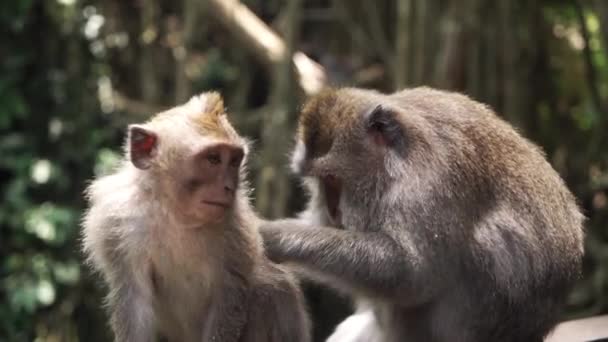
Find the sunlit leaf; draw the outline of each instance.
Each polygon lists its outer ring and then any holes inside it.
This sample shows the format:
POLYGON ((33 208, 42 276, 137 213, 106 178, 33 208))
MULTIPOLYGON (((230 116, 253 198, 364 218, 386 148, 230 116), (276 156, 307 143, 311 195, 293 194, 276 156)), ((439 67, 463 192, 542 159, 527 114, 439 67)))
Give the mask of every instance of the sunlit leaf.
POLYGON ((80 266, 77 262, 73 261, 72 262, 60 263, 58 262, 53 265, 53 269, 56 280, 60 283, 64 284, 69 285, 77 283, 80 279, 80 266))
POLYGON ((104 175, 109 173, 117 167, 121 159, 121 155, 117 152, 109 149, 104 148, 99 151, 97 157, 96 163, 94 169, 96 175, 104 175))
POLYGON ((48 305, 52 304, 55 300, 56 296, 56 291, 54 285, 48 280, 41 280, 38 284, 36 290, 37 298, 40 303, 44 305, 48 305))

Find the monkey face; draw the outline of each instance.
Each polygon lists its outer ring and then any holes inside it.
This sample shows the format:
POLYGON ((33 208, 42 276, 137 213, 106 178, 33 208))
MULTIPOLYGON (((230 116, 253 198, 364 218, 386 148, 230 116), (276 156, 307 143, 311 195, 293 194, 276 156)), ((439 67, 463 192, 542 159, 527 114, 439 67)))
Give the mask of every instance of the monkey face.
POLYGON ((208 224, 219 223, 226 217, 233 206, 236 193, 239 187, 241 167, 245 154, 243 147, 235 144, 217 139, 200 139, 201 143, 195 148, 190 148, 184 145, 174 144, 171 151, 160 148, 158 155, 171 161, 160 165, 155 165, 149 170, 145 170, 147 174, 154 178, 160 189, 162 198, 158 198, 178 220, 190 226, 200 227, 208 224))
POLYGON ((299 123, 297 144, 292 157, 292 168, 295 173, 303 177, 310 177, 318 179, 319 192, 327 207, 327 212, 334 222, 340 222, 347 206, 369 209, 367 198, 372 204, 379 194, 385 192, 393 181, 391 165, 396 165, 390 160, 406 158, 409 145, 404 126, 400 119, 400 112, 384 95, 373 92, 363 92, 352 89, 341 89, 334 91, 329 91, 310 99, 302 111, 299 123), (355 199, 362 203, 354 203, 355 199))
POLYGON ((195 97, 187 104, 157 115, 154 119, 144 125, 133 125, 129 127, 129 150, 132 164, 143 172, 145 177, 161 185, 162 192, 159 199, 178 219, 191 225, 198 226, 221 221, 232 207, 239 184, 242 162, 246 153, 246 143, 236 132, 229 122, 223 108, 223 104, 219 95, 212 93, 195 97))
POLYGON ((175 189, 166 189, 174 192, 184 205, 181 211, 185 217, 193 220, 198 223, 215 223, 222 220, 228 211, 232 208, 236 191, 239 185, 239 172, 244 155, 244 151, 241 147, 226 143, 213 143, 206 146, 194 154, 186 158, 180 170, 175 170, 178 180, 170 185, 175 189))

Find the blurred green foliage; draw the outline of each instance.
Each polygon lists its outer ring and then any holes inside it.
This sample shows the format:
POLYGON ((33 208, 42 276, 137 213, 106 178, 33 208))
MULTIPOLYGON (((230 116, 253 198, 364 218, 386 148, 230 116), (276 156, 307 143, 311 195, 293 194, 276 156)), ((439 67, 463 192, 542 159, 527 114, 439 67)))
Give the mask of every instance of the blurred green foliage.
MULTIPOLYGON (((84 206, 82 193, 88 179, 108 171, 119 159, 124 123, 141 119, 123 108, 113 108, 104 100, 109 82, 119 84, 126 95, 147 97, 134 80, 142 76, 139 68, 147 55, 140 41, 146 29, 141 18, 131 21, 124 19, 145 9, 126 2, 91 0, 17 0, 0 2, 0 212, 0 341, 106 341, 110 339, 100 296, 103 289, 83 264, 78 241, 79 222, 84 206), (121 13, 126 6, 131 12, 121 13)), ((529 80, 537 90, 533 112, 524 117, 526 135, 543 146, 552 162, 578 197, 589 219, 585 276, 571 297, 568 316, 590 315, 608 312, 608 114, 608 61, 602 29, 599 15, 590 7, 583 12, 590 35, 589 46, 600 103, 591 97, 576 11, 569 1, 539 1, 547 30, 542 37, 546 65, 531 65, 545 71, 542 78, 529 80)), ((257 138, 260 131, 250 116, 267 95, 269 78, 260 66, 250 60, 249 53, 212 22, 204 21, 197 44, 191 48, 199 52, 190 68, 191 92, 215 88, 223 92, 238 115, 235 119, 244 133, 257 138)), ((153 67, 160 70, 156 80, 165 85, 157 94, 156 106, 167 107, 176 102, 164 94, 175 71, 158 62, 174 59, 163 45, 171 43, 161 42, 153 67)), ((327 51, 340 50, 341 28, 316 25, 312 20, 303 22, 303 39, 333 39, 327 51)), ((165 14, 156 34, 171 34, 171 21, 180 18, 179 5, 163 3, 157 9, 165 14)), ((277 18, 281 5, 277 2, 246 1, 265 20, 277 18)), ((311 1, 310 7, 327 7, 328 1, 311 1)), ((345 73, 326 64, 329 73, 345 73)), ((356 66, 358 53, 348 50, 356 66)), ((319 50, 311 46, 309 53, 320 56, 319 50)), ((141 1, 142 7, 157 1, 141 1)), ((365 56, 372 62, 378 61, 375 56, 365 56)))
MULTIPOLYGON (((85 302, 95 288, 83 281, 81 258, 77 241, 79 220, 83 205, 82 192, 85 179, 90 178, 102 147, 115 144, 120 137, 120 131, 100 128, 109 126, 106 118, 102 116, 96 99, 98 70, 102 67, 84 47, 86 43, 80 31, 83 19, 67 10, 60 3, 45 2, 45 6, 31 1, 6 1, 0 5, 0 153, 0 170, 2 202, 0 208, 0 340, 29 341, 37 337, 43 340, 74 340, 78 338, 78 324, 89 319, 74 318, 81 314, 97 318, 96 322, 103 321, 97 301, 85 302), (65 54, 80 54, 78 64, 65 54)), ((102 338, 106 327, 97 323, 85 329, 102 338)))

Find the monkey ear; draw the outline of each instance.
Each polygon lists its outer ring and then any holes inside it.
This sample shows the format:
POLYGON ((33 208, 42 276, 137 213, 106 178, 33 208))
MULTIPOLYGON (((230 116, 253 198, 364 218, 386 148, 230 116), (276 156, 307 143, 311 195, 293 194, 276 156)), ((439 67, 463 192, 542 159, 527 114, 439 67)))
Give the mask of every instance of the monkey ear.
POLYGON ((373 140, 377 145, 395 148, 399 148, 403 147, 404 141, 403 128, 399 121, 396 118, 396 113, 392 110, 381 105, 377 105, 374 109, 369 112, 366 117, 366 127, 367 131, 371 136, 373 140))
POLYGON ((129 152, 131 161, 135 167, 143 170, 151 167, 152 163, 152 158, 157 148, 158 139, 156 134, 150 130, 138 125, 129 125, 128 130, 129 152))

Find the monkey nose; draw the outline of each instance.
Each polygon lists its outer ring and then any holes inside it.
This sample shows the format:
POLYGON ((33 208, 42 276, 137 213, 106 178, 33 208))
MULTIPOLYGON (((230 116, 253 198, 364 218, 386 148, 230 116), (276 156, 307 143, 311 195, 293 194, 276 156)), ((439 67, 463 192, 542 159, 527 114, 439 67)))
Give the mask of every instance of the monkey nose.
POLYGON ((225 177, 223 180, 223 187, 226 192, 234 192, 236 189, 237 184, 237 180, 232 178, 233 177, 225 177))
POLYGON ((226 181, 225 183, 224 181, 224 190, 227 192, 234 192, 236 188, 236 184, 234 182, 230 181, 226 181))

